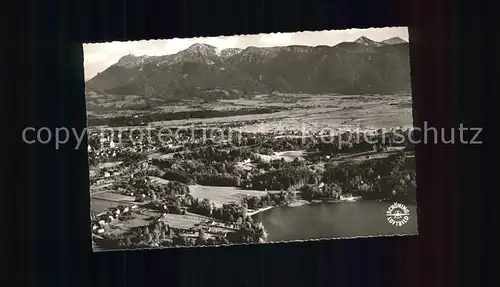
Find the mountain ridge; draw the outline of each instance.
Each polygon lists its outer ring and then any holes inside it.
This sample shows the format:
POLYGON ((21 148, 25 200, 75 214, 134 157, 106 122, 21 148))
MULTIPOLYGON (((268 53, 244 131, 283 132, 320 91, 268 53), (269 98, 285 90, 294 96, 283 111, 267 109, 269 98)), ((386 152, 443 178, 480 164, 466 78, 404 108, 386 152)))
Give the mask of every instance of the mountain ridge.
POLYGON ((272 47, 256 47, 219 49, 208 44, 196 43, 186 49, 173 54, 161 56, 138 56, 130 54, 121 57, 116 63, 86 82, 86 90, 111 94, 149 96, 172 99, 195 98, 216 89, 236 91, 241 95, 272 92, 329 93, 384 93, 411 92, 409 70, 409 43, 396 37, 379 42, 374 41, 366 37, 361 37, 353 42, 345 42, 332 46, 306 46, 296 45, 272 47))
POLYGON ((388 39, 387 39, 380 42, 380 43, 388 45, 393 45, 398 44, 409 43, 403 39, 399 37, 393 37, 388 39))

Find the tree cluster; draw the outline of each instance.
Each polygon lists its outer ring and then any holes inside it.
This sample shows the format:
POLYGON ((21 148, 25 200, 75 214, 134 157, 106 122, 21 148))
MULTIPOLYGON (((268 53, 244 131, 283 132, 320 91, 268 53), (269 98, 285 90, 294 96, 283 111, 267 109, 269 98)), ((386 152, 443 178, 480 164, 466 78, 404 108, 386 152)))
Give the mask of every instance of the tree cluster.
POLYGON ((252 188, 260 190, 287 190, 291 188, 299 188, 305 184, 312 183, 316 183, 320 177, 320 175, 310 169, 310 168, 302 166, 287 166, 282 168, 271 170, 267 172, 253 176, 251 179, 252 184, 252 188))
POLYGON ((273 206, 285 205, 291 203, 295 198, 295 193, 286 191, 284 191, 277 193, 268 193, 263 196, 248 196, 244 198, 243 202, 247 207, 249 209, 255 210, 268 207, 273 206))
POLYGON ((325 166, 325 171, 323 177, 323 181, 327 183, 334 183, 341 187, 344 193, 354 193, 360 195, 366 199, 390 199, 404 201, 416 201, 416 181, 415 160, 414 156, 408 156, 404 155, 393 155, 386 158, 362 162, 361 164, 329 165, 325 166))

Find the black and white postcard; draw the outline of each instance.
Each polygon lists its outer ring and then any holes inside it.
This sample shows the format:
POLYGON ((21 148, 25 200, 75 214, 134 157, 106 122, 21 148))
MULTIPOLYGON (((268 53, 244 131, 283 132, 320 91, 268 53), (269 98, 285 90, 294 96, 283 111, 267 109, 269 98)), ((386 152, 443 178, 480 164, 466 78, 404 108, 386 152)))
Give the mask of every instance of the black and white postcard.
POLYGON ((300 32, 180 39, 152 40, 83 44, 84 58, 90 188, 90 210, 93 250, 97 251, 301 241, 418 234, 416 204, 416 181, 411 89, 409 39, 407 27, 300 32))

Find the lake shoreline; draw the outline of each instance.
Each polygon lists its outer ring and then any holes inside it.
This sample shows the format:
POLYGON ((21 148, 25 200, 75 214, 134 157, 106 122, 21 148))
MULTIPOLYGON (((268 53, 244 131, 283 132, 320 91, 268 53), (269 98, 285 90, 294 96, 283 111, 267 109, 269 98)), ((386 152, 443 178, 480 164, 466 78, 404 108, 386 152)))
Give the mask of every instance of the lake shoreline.
POLYGON ((271 209, 277 206, 267 206, 269 207, 261 208, 256 210, 252 210, 252 211, 246 213, 246 216, 253 216, 260 213, 271 209))
MULTIPOLYGON (((265 211, 275 208, 280 207, 279 205, 277 206, 269 206, 248 212, 245 214, 248 216, 254 216, 265 211)), ((298 207, 309 204, 313 203, 305 200, 298 200, 282 206, 294 207, 298 207)))
MULTIPOLYGON (((315 200, 309 201, 301 199, 292 202, 288 204, 281 206, 294 207, 300 207, 305 205, 322 204, 331 204, 348 203, 361 202, 361 201, 365 202, 369 202, 386 203, 391 202, 395 203, 395 202, 403 204, 417 204, 417 201, 410 201, 406 200, 402 201, 398 201, 387 199, 359 199, 354 201, 340 200, 315 200)), ((280 207, 279 205, 277 206, 269 206, 248 212, 246 215, 251 217, 274 208, 280 207)))

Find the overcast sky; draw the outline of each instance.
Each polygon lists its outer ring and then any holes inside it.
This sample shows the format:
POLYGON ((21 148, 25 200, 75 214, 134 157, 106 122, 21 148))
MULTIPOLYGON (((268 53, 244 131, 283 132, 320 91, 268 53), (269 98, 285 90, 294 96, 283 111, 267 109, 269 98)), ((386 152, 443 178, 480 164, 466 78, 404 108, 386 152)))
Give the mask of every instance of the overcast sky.
POLYGON ((324 45, 332 46, 345 41, 353 41, 362 36, 364 36, 376 41, 380 41, 394 37, 400 37, 408 42, 408 29, 405 27, 394 27, 392 28, 382 28, 337 30, 310 32, 284 33, 280 33, 234 36, 227 36, 204 38, 188 38, 182 39, 176 38, 168 40, 150 40, 123 42, 118 42, 87 44, 83 44, 84 56, 84 60, 85 80, 89 79, 93 77, 99 72, 114 64, 123 56, 129 54, 133 54, 137 56, 146 55, 155 56, 173 54, 185 49, 196 43, 203 43, 215 46, 221 49, 230 48, 245 48, 249 46, 267 47, 274 46, 301 45, 311 46, 324 45))

